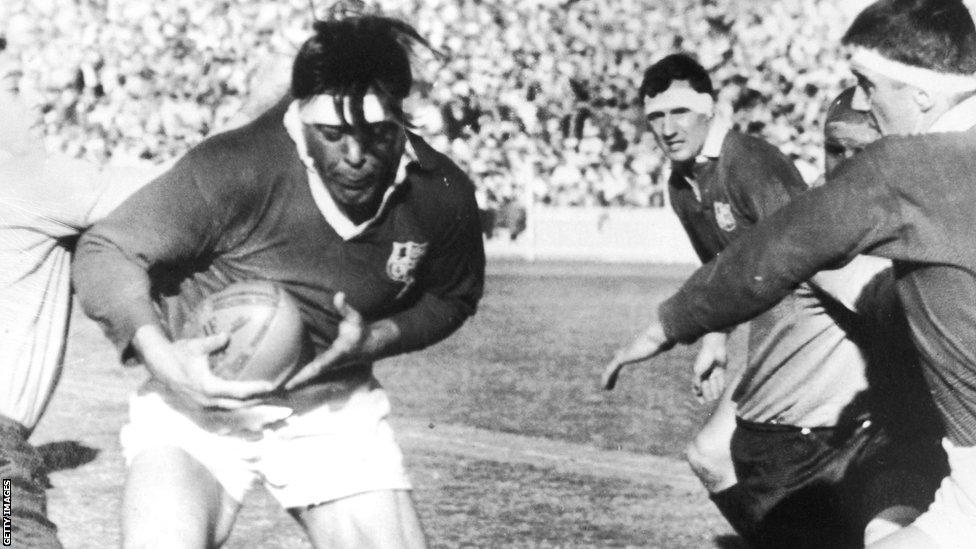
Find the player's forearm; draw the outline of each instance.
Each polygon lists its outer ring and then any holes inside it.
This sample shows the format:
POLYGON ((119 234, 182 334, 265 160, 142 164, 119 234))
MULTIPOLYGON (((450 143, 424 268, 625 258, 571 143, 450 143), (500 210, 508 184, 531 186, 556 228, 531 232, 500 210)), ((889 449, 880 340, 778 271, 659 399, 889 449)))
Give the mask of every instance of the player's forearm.
POLYGON ((402 336, 400 328, 393 320, 383 319, 369 324, 362 344, 361 353, 364 362, 371 362, 397 354, 402 336))
POLYGON ((387 320, 397 327, 398 335, 395 341, 388 344, 389 354, 399 354, 419 350, 441 341, 459 328, 474 311, 474 307, 466 305, 462 300, 443 298, 426 293, 413 307, 392 317, 387 320))
POLYGON ((164 332, 158 325, 148 324, 138 327, 135 331, 131 340, 131 344, 134 351, 144 364, 152 370, 154 365, 165 359, 170 347, 171 342, 164 332))
POLYGON ((884 189, 858 189, 848 185, 831 185, 808 192, 760 223, 751 231, 732 244, 714 261, 700 268, 683 286, 679 292, 660 306, 659 316, 669 339, 682 342, 693 341, 709 331, 721 330, 751 319, 775 305, 798 285, 819 271, 846 260, 886 238, 886 234, 898 230, 897 224, 888 217, 889 211, 877 206, 876 200, 883 200, 884 189), (860 215, 835 220, 830 217, 843 203, 863 204, 860 215))
POLYGON ((83 235, 77 247, 74 268, 75 285, 86 313, 102 324, 108 336, 119 349, 125 353, 137 329, 145 325, 161 325, 151 298, 150 270, 157 266, 186 264, 210 253, 222 230, 219 219, 224 210, 212 206, 196 181, 191 161, 182 161, 178 165, 137 192, 83 235))
POLYGON ((98 182, 99 190, 95 195, 96 197, 85 217, 85 226, 89 226, 101 220, 116 208, 130 196, 166 170, 168 165, 147 165, 135 167, 105 166, 94 175, 98 182))

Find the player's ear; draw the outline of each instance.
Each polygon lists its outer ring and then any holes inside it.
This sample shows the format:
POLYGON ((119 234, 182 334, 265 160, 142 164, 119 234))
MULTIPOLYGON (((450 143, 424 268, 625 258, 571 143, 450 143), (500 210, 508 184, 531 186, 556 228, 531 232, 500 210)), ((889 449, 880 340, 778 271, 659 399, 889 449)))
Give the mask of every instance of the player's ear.
POLYGON ((854 87, 854 94, 851 99, 851 109, 860 112, 871 112, 871 103, 867 93, 861 84, 854 87))
POLYGON ((930 93, 922 89, 913 87, 912 92, 912 97, 915 102, 923 113, 929 111, 934 107, 935 103, 934 99, 930 93))

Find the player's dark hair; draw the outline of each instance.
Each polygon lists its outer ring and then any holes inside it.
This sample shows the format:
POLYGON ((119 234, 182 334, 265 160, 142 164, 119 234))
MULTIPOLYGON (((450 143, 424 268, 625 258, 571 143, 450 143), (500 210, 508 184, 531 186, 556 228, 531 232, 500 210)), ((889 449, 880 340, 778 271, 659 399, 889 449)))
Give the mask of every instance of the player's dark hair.
POLYGON ((680 53, 667 56, 650 66, 645 72, 639 91, 641 101, 646 97, 653 97, 667 90, 675 80, 687 81, 693 90, 700 93, 706 93, 714 97, 715 93, 711 80, 706 70, 693 58, 686 54, 680 53))
POLYGON ((976 71, 976 29, 969 11, 961 0, 879 0, 862 11, 848 29, 841 41, 846 45, 853 45, 875 50, 884 57, 910 65, 942 72, 970 75, 976 71))
MULTIPOLYGON (((414 28, 402 21, 382 16, 367 15, 346 18, 316 21, 313 25, 314 33, 301 47, 296 57, 292 72, 291 93, 294 98, 301 99, 324 93, 360 98, 353 102, 353 116, 362 119, 362 96, 371 88, 390 99, 395 99, 390 106, 399 110, 399 101, 409 95, 413 82, 411 64, 412 47, 417 44, 430 47, 414 28)), ((396 112, 402 120, 402 112, 396 112)))

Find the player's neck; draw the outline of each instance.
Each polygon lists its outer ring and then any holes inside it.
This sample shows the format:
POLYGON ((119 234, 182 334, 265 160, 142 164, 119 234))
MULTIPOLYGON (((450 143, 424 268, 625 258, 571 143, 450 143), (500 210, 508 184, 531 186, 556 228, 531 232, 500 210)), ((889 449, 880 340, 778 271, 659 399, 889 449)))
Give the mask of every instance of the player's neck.
POLYGON ((350 204, 336 203, 339 209, 354 225, 360 225, 375 217, 378 212, 382 202, 386 189, 381 192, 377 191, 368 202, 361 204, 350 204))
POLYGON ((672 169, 683 176, 685 179, 692 180, 696 179, 695 170, 698 165, 697 156, 688 160, 672 163, 672 169))

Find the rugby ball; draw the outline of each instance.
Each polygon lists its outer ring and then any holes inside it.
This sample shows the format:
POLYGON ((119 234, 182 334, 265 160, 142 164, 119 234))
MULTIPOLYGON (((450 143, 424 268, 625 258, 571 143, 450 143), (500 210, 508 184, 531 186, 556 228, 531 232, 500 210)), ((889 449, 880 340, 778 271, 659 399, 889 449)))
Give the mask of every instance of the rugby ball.
POLYGON ((210 356, 211 370, 222 378, 234 380, 270 380, 277 386, 282 384, 302 366, 311 360, 311 348, 297 302, 283 287, 270 281, 253 280, 233 283, 221 290, 208 296, 193 310, 184 333, 184 337, 199 337, 223 332, 229 335, 230 341, 224 349, 210 356))

